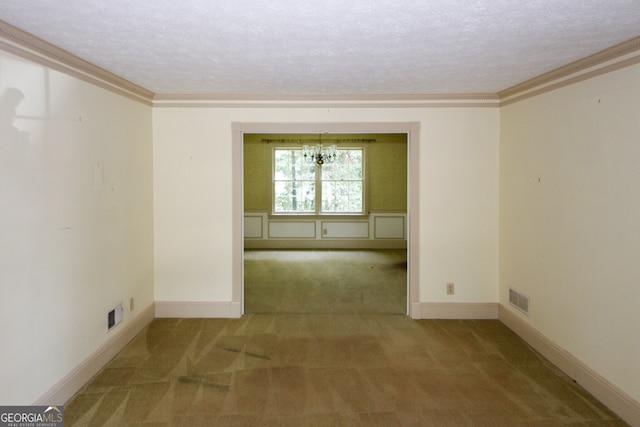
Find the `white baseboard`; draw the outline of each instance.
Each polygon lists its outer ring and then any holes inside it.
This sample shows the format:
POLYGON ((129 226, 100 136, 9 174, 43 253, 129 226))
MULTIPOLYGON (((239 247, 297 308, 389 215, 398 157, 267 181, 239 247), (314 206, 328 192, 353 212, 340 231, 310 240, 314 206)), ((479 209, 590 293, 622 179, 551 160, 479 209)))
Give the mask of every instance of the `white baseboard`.
POLYGON ((420 303, 420 319, 498 319, 498 303, 420 303))
POLYGON ((410 307, 410 311, 411 310, 409 314, 412 319, 417 320, 421 319, 422 317, 421 318, 422 313, 421 312, 422 308, 421 307, 421 303, 417 302, 419 303, 411 303, 410 307))
POLYGON ((237 318, 241 317, 241 303, 237 302, 207 302, 155 301, 155 318, 237 318))
POLYGON ((119 330, 115 329, 112 331, 113 335, 91 355, 59 381, 49 390, 32 404, 37 405, 63 405, 76 393, 92 378, 123 348, 141 331, 154 319, 154 304, 152 303, 127 323, 119 330))
POLYGON ((512 330, 537 351, 573 379, 597 399, 632 426, 640 426, 640 403, 564 349, 533 327, 525 320, 503 305, 499 305, 499 320, 512 330))

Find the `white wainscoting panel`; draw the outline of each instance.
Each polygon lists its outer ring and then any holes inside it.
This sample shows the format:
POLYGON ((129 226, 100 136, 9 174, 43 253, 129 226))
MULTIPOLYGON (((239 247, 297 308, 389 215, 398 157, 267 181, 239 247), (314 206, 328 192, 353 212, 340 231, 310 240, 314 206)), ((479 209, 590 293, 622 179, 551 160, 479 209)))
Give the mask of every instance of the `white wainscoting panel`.
POLYGON ((263 238, 263 215, 244 215, 244 238, 263 238))
POLYGON ((322 221, 321 225, 323 238, 352 238, 369 239, 369 221, 322 221))
POLYGON ((350 216, 346 215, 326 216, 271 216, 268 212, 258 211, 245 212, 244 219, 244 244, 247 249, 320 248, 369 249, 401 249, 407 247, 407 217, 406 212, 371 212, 367 215, 350 216))
POLYGON ((377 239, 405 239, 405 216, 381 216, 379 215, 374 217, 374 237, 377 239))
POLYGON ((286 238, 290 239, 303 238, 316 238, 316 225, 315 221, 269 221, 269 238, 286 238))

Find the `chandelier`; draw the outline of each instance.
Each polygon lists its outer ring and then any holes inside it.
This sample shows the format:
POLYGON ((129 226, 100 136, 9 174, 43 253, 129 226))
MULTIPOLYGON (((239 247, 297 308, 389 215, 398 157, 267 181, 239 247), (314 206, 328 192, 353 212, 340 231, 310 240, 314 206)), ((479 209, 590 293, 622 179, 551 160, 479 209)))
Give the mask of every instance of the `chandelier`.
POLYGON ((309 162, 313 162, 320 166, 321 166, 325 163, 331 163, 335 161, 337 156, 337 150, 336 145, 332 145, 328 147, 323 147, 322 143, 314 146, 304 145, 303 148, 303 154, 305 161, 309 162))

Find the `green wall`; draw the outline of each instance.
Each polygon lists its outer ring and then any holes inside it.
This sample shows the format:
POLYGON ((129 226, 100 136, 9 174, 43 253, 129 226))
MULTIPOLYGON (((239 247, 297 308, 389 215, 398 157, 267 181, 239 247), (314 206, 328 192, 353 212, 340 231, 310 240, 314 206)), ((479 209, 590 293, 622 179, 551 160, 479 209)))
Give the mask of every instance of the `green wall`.
MULTIPOLYGON (((366 169, 368 180, 368 211, 383 211, 403 212, 407 210, 407 134, 322 134, 322 141, 337 140, 376 140, 365 143, 366 169)), ((244 201, 245 211, 270 211, 271 173, 271 150, 273 145, 290 145, 292 141, 301 141, 310 140, 309 144, 315 144, 320 137, 315 134, 244 134, 244 201), (264 142, 264 139, 274 141, 282 140, 287 142, 264 142)))

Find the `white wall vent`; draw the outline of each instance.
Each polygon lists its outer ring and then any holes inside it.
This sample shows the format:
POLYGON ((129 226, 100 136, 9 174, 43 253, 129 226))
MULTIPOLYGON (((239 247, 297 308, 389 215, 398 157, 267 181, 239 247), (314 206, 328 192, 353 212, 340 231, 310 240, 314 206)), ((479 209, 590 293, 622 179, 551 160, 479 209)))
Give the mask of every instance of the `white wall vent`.
POLYGON ((510 304, 526 314, 529 314, 529 297, 524 295, 513 289, 509 287, 509 302, 510 304))
POLYGON ((123 308, 122 303, 107 313, 107 331, 111 330, 114 327, 122 321, 123 313, 123 308))

